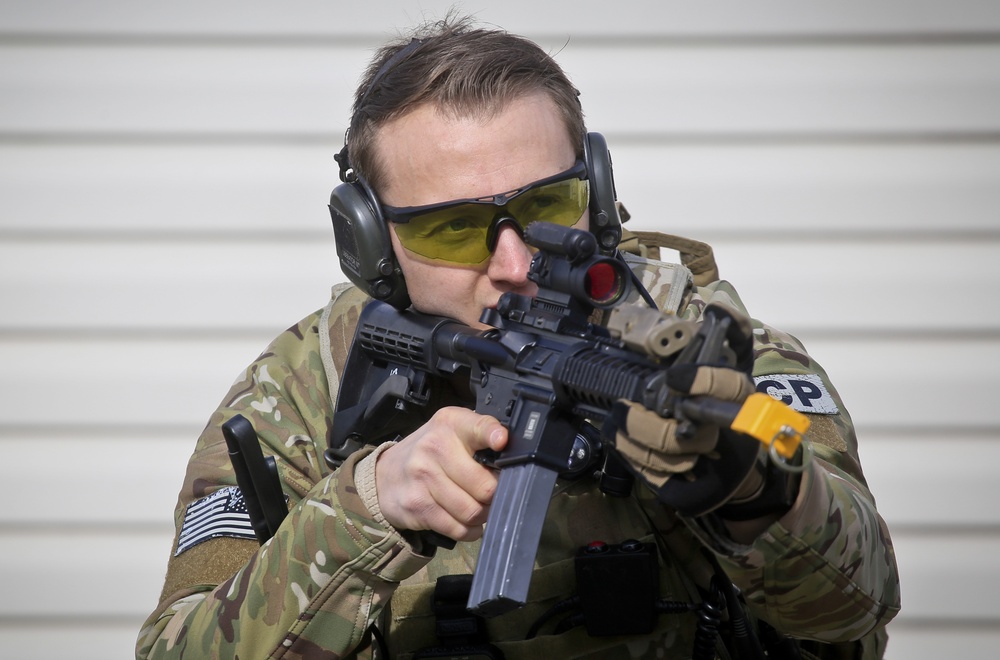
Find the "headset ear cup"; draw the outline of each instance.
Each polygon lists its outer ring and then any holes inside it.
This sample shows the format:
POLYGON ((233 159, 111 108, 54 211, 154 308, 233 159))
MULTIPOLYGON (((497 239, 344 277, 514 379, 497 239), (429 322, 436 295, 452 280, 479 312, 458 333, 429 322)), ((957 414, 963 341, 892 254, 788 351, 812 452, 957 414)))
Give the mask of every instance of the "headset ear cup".
POLYGON ((621 222, 616 203, 617 196, 614 184, 611 157, 603 134, 591 132, 586 134, 584 141, 584 158, 590 182, 590 230, 597 237, 600 248, 604 254, 613 254, 620 242, 622 233, 621 222))
POLYGON ((400 310, 411 305, 402 273, 393 253, 388 228, 378 209, 378 205, 363 182, 355 181, 338 185, 331 193, 329 208, 335 236, 336 248, 342 270, 352 282, 373 298, 387 302, 400 310))

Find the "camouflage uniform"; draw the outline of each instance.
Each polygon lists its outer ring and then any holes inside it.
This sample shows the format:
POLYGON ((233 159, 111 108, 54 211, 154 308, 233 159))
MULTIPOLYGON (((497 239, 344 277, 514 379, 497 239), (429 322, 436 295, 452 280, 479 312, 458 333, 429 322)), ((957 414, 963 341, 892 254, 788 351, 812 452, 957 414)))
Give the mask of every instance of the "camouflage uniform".
MULTIPOLYGON (((237 413, 250 419, 266 453, 276 455, 290 511, 276 535, 262 547, 253 539, 219 536, 202 542, 171 557, 160 605, 147 620, 137 642, 137 657, 343 658, 371 656, 370 622, 377 620, 393 657, 408 658, 414 650, 436 643, 430 604, 433 581, 441 575, 472 572, 479 543, 459 543, 455 549, 424 553, 409 535, 380 522, 364 504, 354 468, 372 449, 359 451, 332 473, 322 458, 329 441, 340 366, 344 364, 364 297, 355 287, 335 286, 333 302, 280 335, 237 381, 204 430, 191 459, 174 517, 180 532, 188 506, 236 482, 219 425, 237 413)), ((638 483, 629 498, 604 497, 591 477, 558 483, 549 511, 526 607, 488 620, 490 640, 509 657, 689 658, 696 624, 695 614, 660 614, 655 632, 639 637, 590 637, 579 627, 555 636, 549 628, 525 642, 525 633, 545 610, 574 591, 573 554, 578 547, 594 540, 616 543, 629 538, 655 542, 659 551, 661 595, 676 601, 700 600, 699 587, 707 584, 712 570, 707 554, 713 556, 742 592, 753 615, 803 642, 804 658, 881 658, 886 640, 883 627, 899 609, 897 575, 891 541, 864 480, 851 420, 826 375, 796 339, 755 321, 756 374, 818 374, 836 403, 837 414, 813 415, 808 438, 815 451, 793 508, 749 546, 739 545, 700 521, 682 518, 661 505, 638 483)), ((708 301, 744 309, 734 289, 723 280, 692 289, 687 268, 632 259, 652 295, 688 318, 698 318, 708 301)))

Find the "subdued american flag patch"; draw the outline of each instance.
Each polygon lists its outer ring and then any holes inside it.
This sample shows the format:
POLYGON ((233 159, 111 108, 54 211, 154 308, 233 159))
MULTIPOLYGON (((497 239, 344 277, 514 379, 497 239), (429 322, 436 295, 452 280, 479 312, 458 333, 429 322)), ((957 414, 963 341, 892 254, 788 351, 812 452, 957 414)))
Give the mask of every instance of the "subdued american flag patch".
POLYGON ((251 539, 257 538, 251 523, 243 495, 238 487, 233 486, 221 489, 188 505, 180 533, 175 556, 209 539, 222 536, 251 539))

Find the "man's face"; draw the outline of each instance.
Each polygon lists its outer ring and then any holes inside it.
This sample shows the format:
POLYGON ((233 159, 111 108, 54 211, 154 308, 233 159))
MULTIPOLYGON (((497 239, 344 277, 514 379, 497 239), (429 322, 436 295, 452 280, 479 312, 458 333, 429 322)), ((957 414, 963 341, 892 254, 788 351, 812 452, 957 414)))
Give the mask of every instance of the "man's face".
MULTIPOLYGON (((390 122, 379 131, 376 147, 387 177, 379 196, 383 204, 396 207, 420 206, 460 199, 490 197, 568 170, 576 161, 575 152, 557 107, 546 95, 536 94, 515 101, 490 120, 440 113, 435 106, 423 105, 390 122)), ((502 293, 509 291, 534 296, 538 287, 526 278, 532 255, 515 228, 507 225, 500 232, 493 254, 482 264, 464 265, 422 257, 402 247, 390 222, 393 249, 403 271, 412 303, 420 312, 446 316, 476 327, 484 307, 494 307, 502 293)), ((577 226, 586 229, 586 210, 577 226)), ((523 226, 532 218, 516 218, 523 226)))

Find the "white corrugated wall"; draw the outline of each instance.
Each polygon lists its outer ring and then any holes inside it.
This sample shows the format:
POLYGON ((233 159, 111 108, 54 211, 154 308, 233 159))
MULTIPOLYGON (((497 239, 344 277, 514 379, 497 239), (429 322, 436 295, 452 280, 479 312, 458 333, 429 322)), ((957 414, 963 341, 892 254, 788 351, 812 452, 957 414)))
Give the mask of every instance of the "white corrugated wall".
MULTIPOLYGON (((171 538, 171 511, 193 441, 231 381, 276 333, 324 303, 330 285, 340 280, 326 206, 349 109, 349 95, 373 47, 398 26, 443 13, 446 3, 176 2, 0 0, 0 607, 0 654, 8 658, 127 658, 142 618, 155 606, 171 538)), ((800 336, 829 371, 856 418, 868 480, 895 535, 905 609, 891 627, 890 659, 995 658, 1000 635, 1000 514, 996 473, 1000 451, 1000 7, 989 1, 773 2, 542 2, 468 0, 463 8, 551 47, 581 89, 591 129, 605 133, 612 147, 620 196, 633 214, 632 227, 690 235, 714 244, 724 277, 736 282, 753 314, 800 336)))

